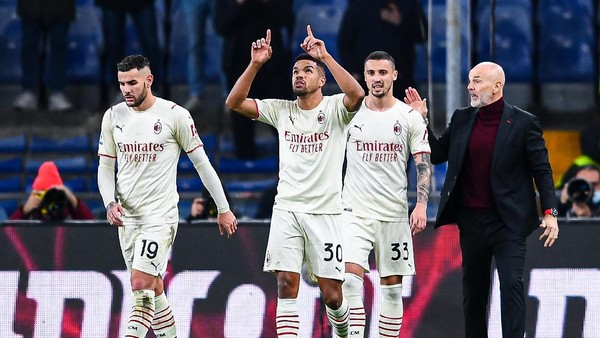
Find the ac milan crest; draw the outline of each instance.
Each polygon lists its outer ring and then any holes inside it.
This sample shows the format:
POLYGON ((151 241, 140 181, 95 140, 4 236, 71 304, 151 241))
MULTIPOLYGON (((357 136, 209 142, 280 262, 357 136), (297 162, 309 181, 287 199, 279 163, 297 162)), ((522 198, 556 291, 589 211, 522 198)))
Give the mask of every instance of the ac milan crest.
POLYGON ((162 130, 162 125, 160 121, 161 120, 157 121, 154 125, 154 128, 153 129, 155 134, 160 134, 162 130))
POLYGON ((326 118, 325 119, 325 114, 321 111, 320 111, 317 117, 318 122, 321 124, 323 124, 324 123, 326 118))
POLYGON ((401 133, 402 129, 400 123, 398 121, 394 124, 393 128, 395 135, 399 136, 401 133))

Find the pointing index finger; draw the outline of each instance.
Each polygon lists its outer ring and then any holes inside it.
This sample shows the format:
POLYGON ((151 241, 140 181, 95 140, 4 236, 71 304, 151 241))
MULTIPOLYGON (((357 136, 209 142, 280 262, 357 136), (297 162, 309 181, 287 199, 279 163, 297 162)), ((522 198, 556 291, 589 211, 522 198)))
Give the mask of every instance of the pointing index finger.
POLYGON ((266 44, 269 45, 270 45, 271 39, 271 30, 269 29, 267 29, 266 34, 266 44))
POLYGON ((312 32, 311 26, 309 25, 307 25, 307 35, 313 37, 314 37, 313 33, 312 32))

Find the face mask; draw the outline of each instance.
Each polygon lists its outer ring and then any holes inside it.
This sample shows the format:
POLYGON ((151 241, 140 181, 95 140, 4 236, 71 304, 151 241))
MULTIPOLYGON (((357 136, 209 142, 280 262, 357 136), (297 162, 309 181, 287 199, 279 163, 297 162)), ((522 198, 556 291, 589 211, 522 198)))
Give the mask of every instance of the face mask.
POLYGON ((600 191, 594 191, 593 195, 592 196, 592 203, 595 204, 600 204, 600 191))

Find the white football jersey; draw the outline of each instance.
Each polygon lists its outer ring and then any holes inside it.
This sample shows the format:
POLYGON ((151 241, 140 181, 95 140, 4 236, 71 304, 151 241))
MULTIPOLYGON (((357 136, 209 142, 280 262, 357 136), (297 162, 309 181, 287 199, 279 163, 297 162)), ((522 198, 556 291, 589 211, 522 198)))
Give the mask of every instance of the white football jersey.
POLYGON ((267 123, 277 128, 279 136, 279 174, 278 191, 275 201, 275 208, 290 211, 317 214, 341 214, 341 203, 342 169, 345 143, 344 130, 354 114, 348 111, 343 104, 344 93, 331 96, 325 96, 320 104, 312 110, 303 110, 299 108, 297 101, 267 99, 269 100, 256 100, 259 114, 257 120, 267 123))
POLYGON ((357 216, 385 221, 408 220, 407 181, 407 162, 411 154, 431 152, 427 137, 427 130, 422 116, 404 103, 398 100, 392 108, 384 112, 370 110, 364 102, 352 121, 347 127, 347 168, 344 180, 343 199, 343 207, 357 216))
POLYGON ((203 145, 197 133, 193 119, 187 110, 170 101, 157 97, 155 103, 146 111, 136 111, 128 107, 124 102, 114 106, 105 112, 102 123, 102 128, 99 143, 98 155, 117 159, 117 179, 116 186, 117 200, 126 211, 126 215, 122 218, 126 224, 161 224, 179 222, 177 204, 179 200, 176 185, 177 166, 181 150, 189 152, 203 145))

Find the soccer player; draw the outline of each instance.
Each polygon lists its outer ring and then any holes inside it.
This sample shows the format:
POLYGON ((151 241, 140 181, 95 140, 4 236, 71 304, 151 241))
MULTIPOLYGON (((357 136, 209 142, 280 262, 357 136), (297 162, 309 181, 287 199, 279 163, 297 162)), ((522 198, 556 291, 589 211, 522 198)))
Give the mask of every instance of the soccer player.
POLYGON ((179 198, 176 188, 177 163, 182 149, 187 153, 205 186, 216 201, 219 213, 217 221, 221 234, 231 235, 237 230, 237 220, 230 210, 222 185, 203 148, 203 144, 197 133, 193 119, 188 111, 172 102, 152 95, 153 77, 148 59, 140 55, 126 56, 117 66, 120 89, 125 101, 110 108, 104 114, 99 144, 98 186, 105 206, 109 223, 117 225, 122 253, 131 276, 131 284, 133 292, 133 306, 125 333, 126 337, 144 337, 151 326, 157 337, 176 337, 175 323, 164 291, 163 276, 166 270, 168 256, 175 237, 179 218, 177 204, 179 198), (118 166, 115 184, 115 160, 118 166))
POLYGON ((328 317, 337 336, 347 337, 348 317, 348 304, 342 295, 343 265, 341 233, 338 228, 341 206, 342 168, 345 141, 344 128, 350 121, 364 96, 364 92, 358 83, 328 52, 323 41, 314 37, 308 25, 307 36, 301 45, 305 52, 296 58, 292 73, 293 90, 297 97, 295 101, 271 99, 248 99, 247 95, 254 79, 262 65, 270 59, 272 51, 270 44, 271 33, 268 29, 265 37, 252 43, 250 63, 227 96, 226 103, 229 108, 247 117, 272 125, 278 130, 280 163, 278 191, 274 204, 266 255, 263 270, 276 274, 278 294, 276 321, 278 337, 296 337, 299 329, 297 298, 303 259, 306 259, 318 281, 328 317), (343 93, 330 96, 323 96, 322 89, 326 82, 325 67, 329 69, 343 93))
POLYGON ((415 275, 412 235, 419 233, 426 227, 427 217, 426 213, 431 181, 430 149, 427 138, 426 123, 420 113, 393 96, 393 83, 397 77, 394 59, 387 52, 377 51, 368 55, 364 63, 364 76, 369 93, 347 129, 347 171, 344 179, 343 200, 343 233, 346 272, 343 292, 350 306, 349 337, 364 337, 365 323, 366 318, 363 301, 363 282, 365 271, 370 271, 369 254, 375 249, 375 259, 380 278, 382 301, 379 323, 379 337, 399 337, 403 314, 402 289, 402 276, 415 275), (417 195, 415 207, 409 219, 407 192, 407 162, 412 153, 417 172, 417 195))

